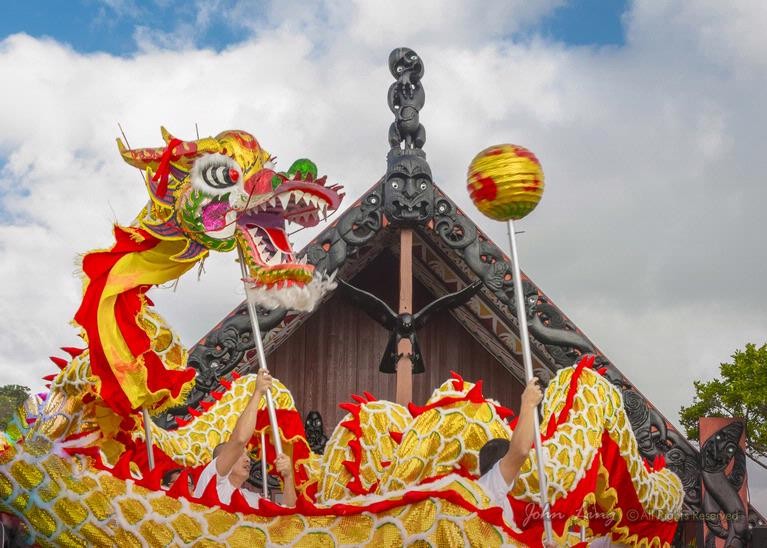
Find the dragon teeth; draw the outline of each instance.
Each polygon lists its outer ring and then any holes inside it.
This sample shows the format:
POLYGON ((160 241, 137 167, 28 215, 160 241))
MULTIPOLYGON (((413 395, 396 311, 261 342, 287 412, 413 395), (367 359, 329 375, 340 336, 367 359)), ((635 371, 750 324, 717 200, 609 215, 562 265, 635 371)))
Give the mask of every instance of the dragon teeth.
POLYGON ((271 266, 277 265, 281 263, 282 259, 282 254, 280 251, 276 251, 275 253, 267 263, 271 266))
POLYGON ((288 205, 290 201, 290 194, 279 194, 278 197, 283 209, 287 209, 288 205))
POLYGON ((303 198, 305 194, 304 192, 299 190, 296 190, 292 193, 295 198, 295 203, 298 204, 303 198))
POLYGON ((269 205, 273 207, 277 207, 276 206, 277 197, 272 197, 269 201, 269 205))

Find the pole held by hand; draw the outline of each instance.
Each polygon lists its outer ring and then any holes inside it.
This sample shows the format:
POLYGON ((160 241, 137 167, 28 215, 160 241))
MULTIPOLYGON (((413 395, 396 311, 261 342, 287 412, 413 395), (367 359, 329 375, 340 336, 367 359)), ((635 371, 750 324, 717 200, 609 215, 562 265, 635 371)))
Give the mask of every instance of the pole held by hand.
MULTIPOLYGON (((247 289, 247 281, 248 273, 242 249, 238 246, 239 261, 246 295, 246 301, 251 325, 252 333, 256 346, 259 364, 259 369, 267 369, 265 353, 258 320, 256 305, 247 289)), ((282 445, 279 433, 274 401, 270 390, 267 390, 265 394, 274 447, 277 455, 282 454, 282 445)))
MULTIPOLYGON (((510 244, 517 316, 519 327, 519 333, 522 344, 526 382, 529 382, 534 376, 533 372, 532 361, 523 290, 513 220, 509 219, 507 223, 508 227, 508 235, 510 244)), ((547 541, 553 542, 553 533, 548 494, 544 455, 541 443, 539 419, 537 413, 534 413, 534 438, 540 490, 540 502, 547 541)))

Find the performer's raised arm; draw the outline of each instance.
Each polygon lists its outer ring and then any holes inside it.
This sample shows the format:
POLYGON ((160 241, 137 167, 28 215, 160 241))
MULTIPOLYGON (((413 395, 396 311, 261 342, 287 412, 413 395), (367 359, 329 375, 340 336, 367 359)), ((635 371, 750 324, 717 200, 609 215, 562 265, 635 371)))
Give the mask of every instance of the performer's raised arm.
POLYGON ((235 464, 242 459, 247 443, 251 439, 256 425, 258 405, 261 399, 272 386, 272 378, 267 369, 260 369, 257 374, 255 389, 247 405, 238 418, 234 428, 228 440, 216 448, 215 452, 217 473, 222 476, 227 476, 235 464))
POLYGON ((542 398, 542 392, 538 384, 538 379, 533 377, 526 386, 521 398, 520 410, 517 425, 512 435, 511 442, 503 438, 490 439, 479 452, 480 476, 478 482, 489 497, 494 505, 502 507, 506 522, 513 523, 513 512, 507 497, 508 492, 512 487, 521 468, 527 458, 534 441, 534 424, 536 409, 542 398))
POLYGON ((514 480, 525 461, 534 442, 534 417, 543 396, 537 377, 533 377, 527 384, 521 398, 519 417, 508 450, 499 463, 500 472, 507 484, 511 484, 514 480))
MULTIPOLYGON (((251 461, 246 447, 253 434, 256 425, 258 406, 261 399, 272 386, 272 379, 267 370, 263 369, 257 373, 256 386, 250 400, 240 415, 228 440, 217 446, 213 451, 213 459, 203 470, 194 491, 194 496, 199 498, 203 495, 211 482, 215 482, 217 494, 222 503, 229 504, 235 491, 239 491, 251 507, 258 508, 260 495, 243 486, 250 473, 251 461)), ((284 479, 284 505, 295 506, 296 496, 291 459, 282 453, 276 457, 275 466, 284 479)))

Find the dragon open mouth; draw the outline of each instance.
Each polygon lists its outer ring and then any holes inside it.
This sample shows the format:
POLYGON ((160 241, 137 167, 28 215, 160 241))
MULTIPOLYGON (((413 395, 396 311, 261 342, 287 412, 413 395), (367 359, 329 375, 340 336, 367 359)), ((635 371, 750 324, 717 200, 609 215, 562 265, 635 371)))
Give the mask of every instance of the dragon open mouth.
POLYGON ((240 215, 237 222, 237 238, 243 250, 250 276, 246 281, 250 286, 249 293, 258 295, 258 303, 267 306, 287 306, 298 310, 311 309, 316 301, 328 288, 328 278, 323 274, 315 273, 313 265, 308 264, 305 257, 297 258, 288 239, 285 227, 287 220, 305 227, 315 226, 341 203, 337 186, 325 186, 325 178, 314 180, 287 180, 278 186, 273 193, 260 196, 257 202, 240 215))

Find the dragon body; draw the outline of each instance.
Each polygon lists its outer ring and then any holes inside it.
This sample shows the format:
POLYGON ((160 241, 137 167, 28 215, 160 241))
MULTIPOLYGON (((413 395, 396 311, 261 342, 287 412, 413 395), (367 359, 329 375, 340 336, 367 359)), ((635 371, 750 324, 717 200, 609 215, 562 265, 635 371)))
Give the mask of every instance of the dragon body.
MULTIPOLYGON (((193 499, 188 482, 211 457, 211 449, 230 434, 253 389, 254 377, 233 374, 191 420, 169 432, 149 422, 156 468, 148 469, 142 409, 153 415, 182 401, 194 384, 194 370, 187 368, 187 353, 174 333, 154 310, 146 293, 153 286, 178 278, 211 251, 239 251, 246 263, 250 297, 263 305, 309 310, 334 283, 294 257, 284 230, 287 219, 309 227, 340 204, 338 186, 328 186, 310 161, 298 161, 286 172, 274 172, 267 154, 253 137, 239 130, 184 143, 163 131, 164 148, 129 150, 118 144, 127 163, 145 170, 150 200, 131 227, 115 227, 115 245, 83 256, 84 301, 74 317, 86 344, 84 349, 67 348, 68 359, 53 358, 60 370, 50 377, 49 393, 32 397, 19 410, 0 440, 0 510, 19 517, 29 541, 40 546, 242 546, 246 545, 339 546, 380 545, 540 545, 544 530, 536 509, 539 502, 537 468, 533 452, 510 495, 517 523, 506 523, 476 482, 478 451, 488 439, 514 435, 506 420, 510 411, 483 397, 480 383, 473 384, 457 376, 441 385, 424 405, 404 407, 367 395, 341 406, 349 412, 330 437, 321 456, 312 452, 288 388, 275 381, 274 397, 281 438, 294 463, 299 500, 295 509, 265 501, 254 511, 235 498, 226 506, 210 493, 193 499), (168 491, 161 488, 161 475, 180 465, 187 468, 168 491)), ((651 470, 641 461, 620 392, 583 361, 577 366, 561 369, 547 388, 542 423, 555 530, 560 541, 569 542, 567 530, 576 523, 585 522, 594 535, 611 534, 614 540, 651 547, 670 542, 683 495, 680 480, 667 469, 651 470)), ((269 428, 268 413, 260 408, 250 447, 259 451, 260 434, 269 428)), ((267 461, 273 461, 274 449, 267 435, 267 461)))

